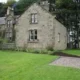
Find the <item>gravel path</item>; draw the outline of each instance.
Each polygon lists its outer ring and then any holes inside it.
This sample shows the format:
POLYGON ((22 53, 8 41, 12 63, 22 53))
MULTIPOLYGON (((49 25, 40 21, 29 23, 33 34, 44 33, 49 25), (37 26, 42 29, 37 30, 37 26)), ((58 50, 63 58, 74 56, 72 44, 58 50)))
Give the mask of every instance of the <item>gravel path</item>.
POLYGON ((63 57, 61 56, 60 58, 51 63, 50 64, 50 65, 54 65, 61 66, 70 67, 79 68, 80 70, 80 58, 70 57, 63 57))

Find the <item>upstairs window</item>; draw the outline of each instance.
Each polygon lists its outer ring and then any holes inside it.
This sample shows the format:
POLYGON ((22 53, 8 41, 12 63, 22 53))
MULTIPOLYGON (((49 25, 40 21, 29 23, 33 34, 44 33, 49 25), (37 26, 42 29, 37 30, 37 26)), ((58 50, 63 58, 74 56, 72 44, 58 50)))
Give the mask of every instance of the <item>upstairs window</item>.
POLYGON ((37 14, 38 13, 33 13, 35 14, 31 14, 31 23, 34 24, 38 23, 37 14))
POLYGON ((11 27, 12 26, 12 22, 13 21, 9 20, 7 22, 7 27, 11 27))
POLYGON ((29 33, 29 41, 36 41, 37 39, 37 30, 30 30, 29 33))
POLYGON ((10 42, 12 41, 13 32, 12 31, 12 20, 8 20, 7 23, 6 33, 5 36, 9 43, 10 42))

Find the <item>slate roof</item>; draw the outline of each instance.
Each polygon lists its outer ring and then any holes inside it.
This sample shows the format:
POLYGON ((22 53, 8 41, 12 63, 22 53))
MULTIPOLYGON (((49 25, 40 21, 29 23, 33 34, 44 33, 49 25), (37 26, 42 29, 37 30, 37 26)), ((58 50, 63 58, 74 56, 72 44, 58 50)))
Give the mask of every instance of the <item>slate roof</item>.
POLYGON ((0 17, 0 25, 5 24, 5 17, 0 17))

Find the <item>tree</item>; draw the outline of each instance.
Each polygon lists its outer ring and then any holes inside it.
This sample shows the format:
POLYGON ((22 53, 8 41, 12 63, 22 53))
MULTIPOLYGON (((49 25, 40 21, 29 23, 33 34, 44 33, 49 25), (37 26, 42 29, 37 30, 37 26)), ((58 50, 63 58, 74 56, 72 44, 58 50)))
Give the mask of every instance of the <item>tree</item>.
POLYGON ((80 19, 80 3, 78 2, 77 1, 78 0, 75 0, 75 2, 72 1, 74 0, 56 0, 57 16, 57 19, 67 27, 68 34, 69 36, 69 41, 71 39, 73 40, 69 42, 69 47, 72 48, 79 48, 79 38, 80 32, 79 34, 80 30, 79 25, 78 26, 80 19), (71 33, 73 34, 70 34, 71 33))
POLYGON ((19 0, 19 1, 16 6, 15 9, 15 14, 19 15, 20 14, 21 14, 33 3, 39 0, 19 0))
POLYGON ((14 0, 8 0, 6 4, 7 8, 9 5, 11 7, 17 2, 14 0))
POLYGON ((0 4, 0 17, 4 16, 6 12, 6 9, 5 4, 1 3, 0 4))
POLYGON ((69 9, 69 7, 72 7, 73 0, 56 0, 56 4, 57 8, 62 9, 64 8, 69 9))
POLYGON ((1 17, 5 16, 8 6, 12 7, 16 2, 15 0, 8 0, 7 3, 2 4, 4 3, 0 3, 0 17, 1 17))
POLYGON ((52 4, 55 4, 55 0, 48 0, 49 4, 49 11, 51 12, 55 10, 54 8, 56 6, 52 4))

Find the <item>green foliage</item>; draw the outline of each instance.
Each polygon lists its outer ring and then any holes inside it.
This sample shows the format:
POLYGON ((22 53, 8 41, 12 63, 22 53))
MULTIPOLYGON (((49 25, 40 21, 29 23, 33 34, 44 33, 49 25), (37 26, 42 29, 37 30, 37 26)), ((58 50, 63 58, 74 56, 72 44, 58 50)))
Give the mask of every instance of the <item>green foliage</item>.
POLYGON ((53 46, 47 46, 46 50, 47 49, 49 51, 53 51, 53 46))
POLYGON ((1 37, 0 38, 0 43, 2 44, 3 43, 7 43, 7 40, 1 37))
POLYGON ((41 53, 41 50, 35 49, 27 49, 26 52, 30 53, 34 53, 39 54, 41 53))
POLYGON ((52 54, 54 51, 49 50, 45 49, 27 49, 26 44, 23 48, 19 47, 14 50, 19 51, 21 51, 29 53, 40 54, 52 54))
POLYGON ((21 14, 33 3, 39 1, 37 0, 19 0, 19 1, 16 6, 15 10, 15 14, 21 14))
POLYGON ((72 8, 73 0, 56 0, 56 7, 61 9, 62 7, 62 9, 65 8, 69 9, 71 6, 72 8))
POLYGON ((26 49, 26 52, 30 53, 43 54, 52 54, 54 52, 46 49, 40 50, 42 49, 26 49))
POLYGON ((12 7, 14 3, 15 5, 16 1, 14 0, 8 0, 6 4, 6 6, 11 6, 12 7))
POLYGON ((4 16, 6 13, 7 6, 6 8, 5 4, 1 3, 0 3, 0 17, 4 16))
MULTIPOLYGON (((69 48, 79 48, 79 39, 80 31, 78 23, 79 24, 80 24, 79 20, 80 22, 80 2, 77 2, 78 1, 76 0, 76 2, 72 2, 74 1, 72 0, 56 0, 56 7, 57 9, 56 10, 57 14, 56 19, 58 20, 67 27, 68 32, 71 33, 68 31, 73 31, 77 33, 77 34, 74 33, 72 37, 74 40, 73 39, 72 44, 74 43, 75 45, 72 45, 72 47, 70 45, 71 45, 69 41, 69 45, 68 43, 69 47, 68 45, 69 48), (78 44, 78 46, 76 46, 76 44, 78 44), (74 25, 74 29, 73 27, 74 25), (76 38, 76 36, 77 36, 77 37, 76 38), (76 42, 77 40, 77 43, 76 42)), ((70 39, 71 36, 67 37, 70 39)))

